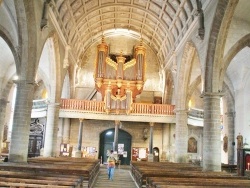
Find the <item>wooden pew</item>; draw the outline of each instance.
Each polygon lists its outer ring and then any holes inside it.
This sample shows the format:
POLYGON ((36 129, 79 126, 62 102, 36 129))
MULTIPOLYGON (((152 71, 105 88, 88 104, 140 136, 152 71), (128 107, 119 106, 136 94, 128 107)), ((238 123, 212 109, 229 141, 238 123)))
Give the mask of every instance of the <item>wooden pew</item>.
POLYGON ((190 164, 176 163, 162 162, 158 163, 146 162, 131 162, 131 173, 139 187, 150 187, 154 188, 158 187, 181 186, 222 186, 227 187, 231 184, 243 187, 250 187, 250 181, 247 177, 237 176, 235 174, 223 172, 203 172, 201 167, 194 166, 190 164), (190 185, 188 182, 190 179, 190 185), (236 181, 238 183, 232 183, 236 181))
POLYGON ((237 179, 224 179, 206 178, 196 178, 198 177, 190 178, 185 178, 179 177, 181 178, 157 177, 150 177, 148 181, 151 183, 147 185, 147 188, 163 188, 171 186, 169 185, 180 186, 201 186, 220 187, 234 187, 249 188, 250 186, 250 182, 249 180, 237 179))
MULTIPOLYGON (((52 186, 50 185, 43 185, 39 184, 41 185, 36 184, 22 183, 5 182, 4 182, 0 182, 0 187, 2 188, 6 188, 4 187, 9 188, 52 188, 52 186)), ((69 188, 69 186, 61 186, 53 185, 53 188, 69 188)))
POLYGON ((75 167, 75 168, 84 170, 85 168, 85 172, 83 171, 82 170, 82 174, 84 177, 84 181, 88 186, 92 186, 94 183, 94 181, 97 176, 99 172, 100 166, 100 161, 96 159, 90 158, 80 158, 62 157, 35 157, 37 158, 32 158, 28 159, 28 163, 31 164, 35 164, 52 165, 50 164, 57 165, 65 166, 69 165, 71 167, 75 167))
POLYGON ((183 163, 179 163, 161 162, 154 162, 156 163, 148 162, 144 162, 138 161, 134 162, 135 161, 131 162, 131 173, 134 178, 136 182, 139 187, 142 187, 146 185, 146 177, 147 177, 151 174, 163 173, 163 174, 172 171, 200 171, 202 170, 201 167, 195 166, 190 165, 192 164, 183 163))
POLYGON ((0 164, 0 182, 4 182, 0 186, 6 186, 11 184, 15 187, 16 183, 22 184, 21 186, 27 183, 27 187, 46 187, 49 183, 50 187, 60 186, 69 187, 92 187, 95 179, 98 174, 99 170, 100 164, 98 160, 89 160, 88 160, 61 157, 57 158, 43 158, 29 159, 27 163, 11 163, 9 162, 0 164))
POLYGON ((0 171, 0 182, 16 182, 15 179, 18 179, 18 181, 22 182, 24 181, 28 183, 32 182, 27 180, 28 179, 35 180, 39 182, 40 183, 45 182, 44 184, 50 183, 51 184, 57 185, 57 184, 62 185, 69 185, 74 187, 78 187, 82 184, 83 178, 82 176, 74 175, 67 175, 53 174, 43 173, 35 174, 31 172, 25 172, 7 171, 0 171), (55 180, 56 184, 55 183, 53 183, 55 180))

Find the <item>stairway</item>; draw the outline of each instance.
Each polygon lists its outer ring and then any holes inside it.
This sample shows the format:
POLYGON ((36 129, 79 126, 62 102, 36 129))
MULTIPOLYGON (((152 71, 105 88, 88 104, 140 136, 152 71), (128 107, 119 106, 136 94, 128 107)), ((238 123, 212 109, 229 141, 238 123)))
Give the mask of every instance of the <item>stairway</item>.
POLYGON ((125 166, 121 165, 120 168, 116 168, 114 173, 114 177, 113 180, 108 180, 108 178, 106 166, 102 166, 100 167, 100 171, 97 178, 96 179, 95 186, 94 184, 93 188, 137 188, 137 187, 130 173, 130 166, 125 166))

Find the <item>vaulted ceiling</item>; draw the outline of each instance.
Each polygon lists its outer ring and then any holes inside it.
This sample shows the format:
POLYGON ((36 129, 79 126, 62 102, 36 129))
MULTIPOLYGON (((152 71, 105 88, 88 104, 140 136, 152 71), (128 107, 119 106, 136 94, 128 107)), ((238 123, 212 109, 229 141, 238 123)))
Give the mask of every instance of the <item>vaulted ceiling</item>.
POLYGON ((61 27, 63 34, 66 39, 68 44, 74 49, 75 57, 79 57, 93 42, 100 41, 102 35, 107 36, 111 36, 121 32, 138 39, 142 38, 147 45, 152 48, 162 65, 164 64, 166 59, 178 44, 194 20, 194 15, 197 7, 195 0, 54 0, 54 7, 53 11, 61 27))

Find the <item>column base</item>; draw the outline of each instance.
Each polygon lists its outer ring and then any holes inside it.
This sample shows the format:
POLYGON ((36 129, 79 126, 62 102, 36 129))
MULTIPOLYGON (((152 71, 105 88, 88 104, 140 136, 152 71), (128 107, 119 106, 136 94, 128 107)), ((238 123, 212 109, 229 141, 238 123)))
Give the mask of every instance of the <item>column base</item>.
POLYGON ((76 151, 75 154, 76 159, 77 158, 81 158, 82 156, 82 151, 76 151))
POLYGON ((154 162, 154 158, 153 154, 148 154, 148 162, 154 162))

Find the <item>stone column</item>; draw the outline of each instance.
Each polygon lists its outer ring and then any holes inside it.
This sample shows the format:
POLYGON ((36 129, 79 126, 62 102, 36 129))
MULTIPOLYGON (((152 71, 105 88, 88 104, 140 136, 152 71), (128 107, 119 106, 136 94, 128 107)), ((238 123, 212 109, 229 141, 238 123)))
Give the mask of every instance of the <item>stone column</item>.
POLYGON ((119 129, 120 121, 115 121, 115 126, 114 139, 113 146, 113 150, 118 152, 118 133, 119 129))
POLYGON ((82 137, 83 123, 83 119, 79 119, 80 122, 79 127, 78 139, 78 143, 77 150, 75 154, 75 157, 81 158, 82 156, 82 150, 81 152, 82 144, 82 137))
POLYGON ((59 111, 59 104, 57 103, 50 103, 52 104, 48 104, 47 115, 47 120, 45 134, 44 152, 43 155, 45 157, 55 157, 59 155, 57 148, 57 143, 58 129, 59 111))
POLYGON ((58 142, 57 140, 58 147, 60 147, 60 144, 64 142, 62 141, 63 139, 63 118, 59 118, 58 123, 58 137, 57 135, 58 140, 57 138, 58 142))
POLYGON ((162 140, 162 145, 163 143, 162 149, 163 147, 162 154, 162 160, 164 160, 164 161, 168 159, 169 159, 170 151, 170 147, 171 143, 170 141, 171 133, 170 135, 171 131, 171 124, 169 123, 167 123, 163 125, 162 140))
POLYGON ((2 98, 0 100, 0 152, 2 151, 2 147, 3 133, 6 121, 5 123, 5 120, 6 108, 8 101, 2 98))
POLYGON ((34 89, 34 83, 30 83, 25 80, 19 80, 14 82, 17 84, 16 100, 14 113, 12 130, 11 137, 10 146, 9 157, 9 161, 12 162, 27 162, 28 147, 29 141, 29 137, 31 118, 31 113, 33 97, 34 89))
POLYGON ((234 140, 235 136, 234 125, 235 112, 229 112, 225 113, 227 117, 228 129, 228 164, 234 164, 234 152, 235 144, 234 140))
POLYGON ((62 119, 63 123, 62 121, 63 129, 63 136, 62 141, 63 143, 67 143, 68 145, 70 138, 70 119, 68 118, 64 118, 62 119))
POLYGON ((203 95, 204 99, 204 118, 203 139, 203 170, 206 171, 221 171, 221 143, 220 112, 220 93, 206 93, 203 95))
POLYGON ((154 124, 153 122, 150 122, 150 132, 149 147, 149 154, 152 154, 153 152, 153 138, 154 124))
POLYGON ((148 160, 149 162, 153 162, 153 137, 154 127, 154 123, 152 122, 150 122, 150 130, 149 145, 149 149, 148 160))
POLYGON ((187 158, 188 139, 188 135, 187 118, 187 110, 176 110, 176 123, 175 142, 175 149, 176 153, 175 158, 175 162, 184 163, 186 163, 188 159, 187 158))

